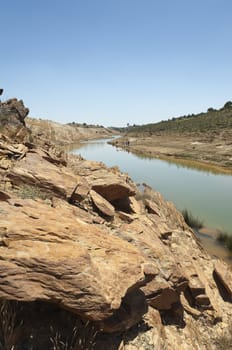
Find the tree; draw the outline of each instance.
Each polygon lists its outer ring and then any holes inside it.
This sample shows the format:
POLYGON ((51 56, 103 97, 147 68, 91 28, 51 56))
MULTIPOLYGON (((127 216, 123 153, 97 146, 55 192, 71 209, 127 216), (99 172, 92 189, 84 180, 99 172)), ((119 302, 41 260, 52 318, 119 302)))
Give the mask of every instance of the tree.
POLYGON ((227 101, 229 102, 226 102, 224 106, 222 107, 226 109, 228 108, 232 108, 232 101, 227 101))

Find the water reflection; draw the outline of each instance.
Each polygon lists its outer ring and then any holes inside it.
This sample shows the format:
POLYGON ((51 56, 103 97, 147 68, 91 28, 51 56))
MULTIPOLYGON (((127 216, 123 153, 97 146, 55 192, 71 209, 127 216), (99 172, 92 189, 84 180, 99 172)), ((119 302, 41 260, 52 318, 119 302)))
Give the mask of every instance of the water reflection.
POLYGON ((232 233, 232 176, 225 175, 216 175, 209 171, 204 171, 195 167, 193 168, 187 164, 181 165, 178 163, 160 159, 141 156, 125 152, 120 149, 107 144, 108 139, 84 143, 73 145, 71 149, 73 153, 81 154, 85 159, 100 161, 111 167, 117 165, 124 172, 128 173, 136 183, 146 183, 161 193, 168 200, 173 201, 179 210, 188 209, 196 216, 203 219, 205 225, 209 227, 213 227, 232 233))

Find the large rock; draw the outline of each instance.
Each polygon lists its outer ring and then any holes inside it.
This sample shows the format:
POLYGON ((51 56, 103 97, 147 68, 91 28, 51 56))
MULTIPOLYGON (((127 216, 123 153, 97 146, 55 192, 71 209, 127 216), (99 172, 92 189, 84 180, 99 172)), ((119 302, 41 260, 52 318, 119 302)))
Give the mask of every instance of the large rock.
POLYGON ((115 214, 115 211, 113 206, 100 195, 96 192, 93 190, 91 190, 90 193, 90 195, 94 204, 101 213, 110 218, 113 218, 115 214))
POLYGON ((15 186, 24 186, 25 184, 33 186, 43 190, 43 191, 48 193, 48 196, 55 195, 62 198, 67 199, 71 197, 75 188, 76 188, 78 181, 78 177, 74 175, 64 167, 58 167, 55 163, 54 165, 53 159, 48 156, 47 152, 38 149, 27 153, 25 157, 13 165, 8 173, 7 177, 11 182, 15 186))
POLYGON ((137 190, 135 185, 130 179, 127 174, 123 174, 118 171, 115 171, 115 168, 109 169, 102 163, 83 160, 74 164, 76 165, 72 165, 73 170, 80 175, 85 177, 92 188, 95 191, 103 197, 109 202, 117 204, 117 201, 123 200, 131 196, 135 195, 137 190))
MULTIPOLYGON (((118 238, 111 236, 103 230, 87 223, 75 216, 71 205, 65 204, 56 208, 52 208, 40 201, 26 200, 11 198, 6 194, 1 196, 0 229, 1 240, 0 245, 0 298, 4 299, 26 301, 41 300, 54 302, 86 318, 97 321, 106 319, 114 315, 115 311, 119 309, 123 298, 125 298, 128 292, 139 291, 140 286, 145 283, 144 266, 144 259, 137 249, 118 238)), ((131 325, 135 322, 129 317, 131 325)), ((144 293, 142 303, 145 303, 144 293)))
POLYGON ((11 99, 1 103, 0 101, 0 118, 1 124, 4 128, 4 134, 12 139, 14 139, 20 142, 27 141, 29 138, 29 132, 25 124, 25 119, 29 112, 29 109, 25 107, 23 101, 15 99, 11 99))

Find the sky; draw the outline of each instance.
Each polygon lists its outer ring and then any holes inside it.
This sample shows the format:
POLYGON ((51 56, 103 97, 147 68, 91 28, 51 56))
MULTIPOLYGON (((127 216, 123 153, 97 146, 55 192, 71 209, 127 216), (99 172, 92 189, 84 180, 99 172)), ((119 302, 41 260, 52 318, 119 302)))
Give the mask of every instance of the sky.
POLYGON ((219 108, 232 98, 232 47, 231 43, 232 29, 232 0, 38 0, 0 0, 0 17, 1 29, 0 52, 0 87, 5 89, 2 100, 14 97, 21 98, 30 110, 30 117, 53 120, 63 123, 73 122, 114 126, 122 126, 155 122, 178 116, 206 111, 210 107, 219 108))

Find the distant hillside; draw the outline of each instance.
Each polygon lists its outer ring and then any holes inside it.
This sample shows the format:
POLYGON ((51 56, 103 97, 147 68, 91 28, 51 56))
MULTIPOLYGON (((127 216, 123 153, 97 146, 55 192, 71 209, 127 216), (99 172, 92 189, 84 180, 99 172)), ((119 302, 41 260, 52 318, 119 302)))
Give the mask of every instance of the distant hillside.
POLYGON ((98 126, 83 124, 72 123, 66 124, 62 124, 52 121, 39 119, 27 118, 26 120, 26 124, 32 132, 32 135, 36 144, 43 144, 47 141, 50 141, 56 144, 62 145, 76 143, 80 141, 101 138, 105 138, 110 137, 115 133, 109 129, 102 126, 98 126))
POLYGON ((162 121, 158 123, 144 125, 131 127, 128 131, 128 133, 147 133, 151 134, 156 133, 178 133, 178 134, 195 132, 200 133, 209 132, 216 133, 220 132, 224 129, 232 129, 232 102, 228 101, 222 108, 217 110, 210 107, 206 113, 194 114, 183 116, 177 118, 173 118, 166 121, 162 121))

